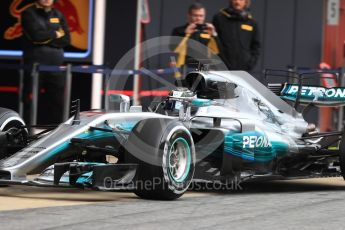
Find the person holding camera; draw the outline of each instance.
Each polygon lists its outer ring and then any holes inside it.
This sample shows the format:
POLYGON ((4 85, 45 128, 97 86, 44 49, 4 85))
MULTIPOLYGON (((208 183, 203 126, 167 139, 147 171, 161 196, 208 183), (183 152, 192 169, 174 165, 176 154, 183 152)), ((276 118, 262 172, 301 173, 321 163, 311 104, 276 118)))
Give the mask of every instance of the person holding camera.
POLYGON ((230 0, 230 6, 225 9, 221 9, 219 13, 214 16, 213 23, 218 33, 218 36, 221 48, 221 56, 229 70, 240 70, 251 71, 255 66, 260 54, 260 44, 258 27, 256 22, 248 11, 248 8, 250 4, 250 0, 230 0))
POLYGON ((191 62, 196 59, 203 59, 210 58, 213 54, 216 55, 219 53, 218 47, 216 39, 217 35, 215 28, 211 23, 205 23, 206 13, 206 9, 202 4, 198 3, 194 3, 189 7, 187 16, 188 20, 187 24, 179 27, 174 28, 172 32, 172 36, 182 37, 177 47, 173 47, 174 52, 178 54, 176 66, 180 67, 191 62), (198 45, 192 47, 190 40, 198 42, 198 45))

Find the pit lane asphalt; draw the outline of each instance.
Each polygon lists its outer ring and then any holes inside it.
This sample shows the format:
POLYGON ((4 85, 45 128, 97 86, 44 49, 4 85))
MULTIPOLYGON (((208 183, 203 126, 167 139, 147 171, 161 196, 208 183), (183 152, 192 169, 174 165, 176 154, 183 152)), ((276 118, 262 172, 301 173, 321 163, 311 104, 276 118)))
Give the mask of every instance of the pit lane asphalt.
POLYGON ((130 193, 118 193, 86 191, 81 191, 73 189, 61 190, 19 186, 0 188, 0 211, 0 229, 122 229, 220 229, 344 229, 345 203, 345 183, 342 178, 325 178, 320 179, 255 183, 245 185, 245 190, 236 192, 209 190, 201 192, 189 192, 178 200, 169 202, 140 200, 130 193))

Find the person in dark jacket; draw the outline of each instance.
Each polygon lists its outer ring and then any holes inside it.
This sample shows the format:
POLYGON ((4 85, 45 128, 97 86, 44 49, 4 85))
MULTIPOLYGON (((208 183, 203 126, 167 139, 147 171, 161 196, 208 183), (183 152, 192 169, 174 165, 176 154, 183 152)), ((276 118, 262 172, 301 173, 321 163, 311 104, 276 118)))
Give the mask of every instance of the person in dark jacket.
POLYGON ((187 20, 187 24, 174 28, 172 32, 172 36, 180 37, 179 43, 176 47, 172 47, 174 52, 178 54, 177 67, 181 67, 183 65, 188 63, 187 59, 206 59, 214 54, 218 54, 219 52, 216 40, 217 32, 216 34, 215 27, 210 23, 205 23, 206 13, 206 9, 202 4, 198 3, 194 3, 189 7, 188 11, 187 20), (197 46, 191 47, 190 40, 196 41, 203 46, 197 46))
POLYGON ((258 60, 260 53, 260 42, 257 22, 253 19, 251 14, 247 10, 250 4, 250 0, 230 0, 230 6, 225 9, 221 9, 219 13, 214 16, 213 23, 216 29, 221 47, 220 50, 222 59, 230 70, 239 70, 252 71, 258 60))
MULTIPOLYGON (((32 65, 36 63, 43 65, 62 65, 64 61, 64 48, 70 44, 70 31, 64 15, 59 11, 53 7, 55 0, 37 0, 34 4, 23 12, 21 16, 21 21, 24 35, 23 40, 24 45, 23 50, 23 58, 24 64, 32 65)), ((64 75, 60 73, 51 73, 40 73, 40 89, 44 89, 44 94, 40 95, 38 119, 41 124, 50 123, 60 123, 62 120, 63 96, 64 92, 64 75)), ((27 73, 24 80, 24 90, 23 94, 24 110, 24 120, 30 121, 31 87, 31 78, 29 73, 27 73)))

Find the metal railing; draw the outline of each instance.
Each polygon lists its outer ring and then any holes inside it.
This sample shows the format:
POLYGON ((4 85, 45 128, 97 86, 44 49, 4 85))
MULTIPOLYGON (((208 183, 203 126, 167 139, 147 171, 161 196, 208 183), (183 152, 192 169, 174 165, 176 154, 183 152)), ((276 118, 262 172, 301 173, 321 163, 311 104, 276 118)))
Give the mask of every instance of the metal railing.
MULTIPOLYGON (((19 87, 18 94, 19 92, 18 108, 19 114, 23 117, 23 107, 21 99, 23 94, 23 84, 25 75, 23 71, 31 71, 30 77, 32 78, 32 96, 30 116, 30 125, 36 125, 37 123, 38 95, 39 97, 39 78, 41 72, 60 72, 65 73, 64 101, 63 114, 63 119, 64 121, 68 119, 70 114, 69 112, 70 108, 73 73, 78 73, 91 74, 98 73, 103 75, 106 79, 106 84, 104 88, 104 96, 106 97, 108 94, 108 89, 107 85, 110 77, 115 76, 126 76, 139 74, 140 75, 146 75, 148 70, 118 70, 112 69, 105 66, 93 65, 73 65, 69 64, 60 66, 48 65, 41 65, 37 63, 32 65, 0 63, 0 69, 11 70, 18 70, 20 74, 19 87)), ((161 69, 149 70, 152 73, 159 75, 164 75, 173 74, 177 71, 181 71, 181 69, 175 68, 167 68, 165 69, 161 69)), ((103 101, 106 103, 106 100, 103 101)))

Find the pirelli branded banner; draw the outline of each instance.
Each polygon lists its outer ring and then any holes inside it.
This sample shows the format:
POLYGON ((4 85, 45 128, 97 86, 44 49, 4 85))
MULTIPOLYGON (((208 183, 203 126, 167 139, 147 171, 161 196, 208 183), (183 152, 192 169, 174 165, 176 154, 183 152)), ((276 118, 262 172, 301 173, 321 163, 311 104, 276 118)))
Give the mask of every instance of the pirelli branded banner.
MULTIPOLYGON (((316 105, 323 106, 336 106, 345 104, 345 88, 341 87, 328 88, 320 86, 302 86, 300 93, 300 102, 303 104, 308 104, 312 103, 316 105)), ((281 96, 282 99, 291 101, 295 101, 297 97, 299 86, 295 84, 285 84, 284 88, 282 89, 281 96)))
MULTIPOLYGON (((68 24, 71 32, 71 46, 65 49, 65 57, 72 58, 84 59, 89 57, 91 53, 92 36, 93 14, 94 0, 60 0, 56 2, 55 7, 63 13, 66 18, 68 24)), ((22 43, 21 38, 23 34, 21 23, 21 13, 26 9, 33 4, 34 0, 1 0, 0 3, 0 57, 7 57, 11 56, 18 57, 22 55, 21 49, 22 43)))

